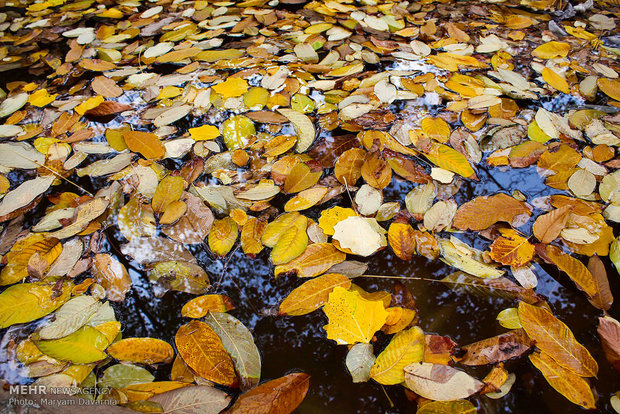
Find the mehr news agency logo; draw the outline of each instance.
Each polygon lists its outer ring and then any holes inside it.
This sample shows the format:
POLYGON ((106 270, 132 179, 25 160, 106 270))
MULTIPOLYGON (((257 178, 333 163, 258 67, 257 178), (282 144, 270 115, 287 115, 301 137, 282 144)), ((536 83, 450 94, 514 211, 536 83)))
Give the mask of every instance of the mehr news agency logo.
POLYGON ((30 406, 34 407, 47 406, 67 406, 71 405, 75 406, 90 405, 117 405, 118 401, 113 398, 97 398, 111 394, 111 388, 85 387, 69 386, 71 387, 57 387, 42 385, 23 385, 19 384, 13 385, 7 384, 10 397, 8 399, 9 406, 30 406), (52 396, 65 396, 66 398, 50 397, 52 396))

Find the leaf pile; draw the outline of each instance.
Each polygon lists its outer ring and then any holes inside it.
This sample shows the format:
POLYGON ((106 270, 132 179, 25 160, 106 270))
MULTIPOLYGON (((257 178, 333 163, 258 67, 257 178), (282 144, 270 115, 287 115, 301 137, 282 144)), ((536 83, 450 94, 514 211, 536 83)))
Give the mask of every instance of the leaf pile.
POLYGON ((620 323, 608 314, 614 302, 605 264, 610 261, 620 270, 620 241, 613 228, 620 220, 620 82, 618 73, 617 2, 601 0, 574 5, 567 2, 514 0, 478 3, 261 0, 232 1, 13 1, 0 11, 0 72, 18 75, 0 88, 0 286, 0 327, 15 329, 8 354, 37 385, 94 385, 114 391, 105 397, 142 412, 290 413, 301 404, 312 384, 307 373, 291 373, 261 384, 261 354, 249 329, 235 317, 232 300, 214 289, 196 251, 226 260, 239 249, 248 256, 268 255, 275 276, 301 279, 279 304, 279 318, 323 311, 325 337, 349 348, 345 363, 354 381, 405 387, 421 412, 475 412, 470 396, 504 397, 516 379, 503 362, 526 357, 556 391, 587 410, 601 407, 591 386, 601 363, 582 345, 537 290, 536 265, 553 266, 601 312, 598 329, 604 354, 617 371, 620 365, 620 323), (447 337, 422 331, 413 292, 365 291, 353 281, 366 275, 365 257, 384 254, 388 248, 403 262, 418 256, 443 262, 455 272, 437 281, 464 294, 484 292, 513 301, 497 318, 506 332, 460 347, 447 337), (162 295, 171 290, 194 295, 179 311, 187 319, 172 338, 125 338, 110 302, 123 303, 135 282, 127 267, 133 260, 162 295), (535 198, 512 189, 462 200, 468 186, 504 169, 535 169, 552 194, 535 198), (489 366, 485 379, 470 374, 470 366, 489 366), (158 368, 168 366, 170 379, 155 380, 158 368), (120 238, 119 252, 109 249, 120 238), (400 194, 403 182, 412 190, 400 194))

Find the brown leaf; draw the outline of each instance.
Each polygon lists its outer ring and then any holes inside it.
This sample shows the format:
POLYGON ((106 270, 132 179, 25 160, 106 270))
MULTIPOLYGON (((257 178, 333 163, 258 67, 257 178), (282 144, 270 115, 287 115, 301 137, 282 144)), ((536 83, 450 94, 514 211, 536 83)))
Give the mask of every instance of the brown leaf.
POLYGON ((411 260, 416 251, 416 241, 414 237, 414 230, 411 225, 404 223, 393 222, 388 229, 388 241, 394 252, 400 259, 408 261, 411 260))
POLYGON ((588 269, 593 276, 596 288, 596 293, 589 298, 588 299, 592 305, 601 310, 608 310, 611 308, 614 299, 610 287, 605 266, 599 257, 597 255, 590 257, 588 264, 588 269))
POLYGON ((533 343, 528 337, 522 329, 518 329, 470 344, 463 347, 467 352, 459 362, 464 364, 473 366, 490 364, 504 361, 521 355, 530 349, 533 343))
POLYGON ((573 210, 571 206, 567 205, 554 210, 546 214, 538 216, 533 225, 533 232, 537 239, 541 241, 541 243, 547 244, 556 239, 564 228, 568 219, 569 213, 573 210))
POLYGON ((131 106, 114 101, 104 101, 96 107, 85 112, 85 116, 90 119, 91 118, 105 117, 111 115, 115 114, 132 109, 131 106))
POLYGON ((596 294, 597 290, 597 286, 594 278, 586 266, 577 259, 568 254, 562 252, 562 250, 556 246, 548 245, 545 251, 546 255, 557 267, 568 275, 572 279, 579 289, 583 290, 588 296, 592 296, 596 294))
POLYGON ((354 186, 361 176, 361 169, 367 152, 360 148, 353 148, 344 152, 337 160, 335 164, 334 175, 340 183, 350 186, 354 186))
POLYGON ((266 382, 247 392, 241 395, 230 410, 225 414, 290 414, 299 406, 305 397, 309 387, 309 382, 310 376, 304 373, 292 373, 280 378, 266 382))
POLYGON ((483 230, 500 221, 507 222, 514 226, 518 226, 526 222, 531 214, 531 208, 525 203, 505 194, 502 193, 491 196, 481 196, 467 202, 459 207, 455 216, 453 224, 456 228, 463 230, 471 229, 477 231, 483 230))
POLYGON ((274 271, 275 275, 292 271, 295 271, 299 277, 313 277, 322 274, 334 265, 343 262, 347 255, 335 248, 333 244, 329 243, 315 243, 309 245, 301 255, 288 263, 276 267, 274 271))
POLYGON ((452 353, 457 344, 448 336, 443 336, 431 334, 425 334, 424 362, 448 365, 452 360, 452 353))
POLYGON ((131 151, 141 153, 146 159, 162 159, 165 153, 165 148, 156 134, 139 131, 130 131, 123 134, 123 137, 127 145, 131 151))
POLYGON ((187 205, 187 213, 182 217, 172 226, 163 228, 164 234, 176 241, 186 244, 196 244, 201 243, 208 234, 214 221, 213 215, 208 207, 204 205, 201 199, 189 193, 185 193, 182 199, 187 205))
POLYGON ((361 175, 368 184, 373 187, 380 190, 388 186, 391 182, 392 172, 391 168, 380 156, 378 152, 372 152, 365 155, 364 163, 361 168, 361 175))
POLYGON ((107 254, 95 254, 93 262, 93 273, 98 283, 102 285, 106 290, 106 296, 108 300, 121 302, 125 299, 125 295, 131 287, 131 279, 126 269, 118 260, 107 254))
POLYGON ((119 87, 113 79, 103 76, 98 76, 93 79, 91 85, 92 89, 98 94, 106 98, 115 98, 121 96, 123 93, 123 89, 119 87))
POLYGON ((606 358, 612 365, 619 374, 620 372, 620 322, 609 316, 602 317, 599 317, 599 325, 597 329, 606 358))

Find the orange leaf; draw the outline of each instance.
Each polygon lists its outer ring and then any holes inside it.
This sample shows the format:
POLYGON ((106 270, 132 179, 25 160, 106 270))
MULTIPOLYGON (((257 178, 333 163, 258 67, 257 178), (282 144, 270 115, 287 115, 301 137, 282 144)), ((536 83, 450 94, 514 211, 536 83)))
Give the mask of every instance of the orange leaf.
POLYGON ((174 356, 174 351, 170 344, 161 340, 153 338, 144 338, 127 338, 116 342, 109 346, 106 351, 109 355, 118 360, 122 361, 147 364, 164 363, 170 363, 174 356))
POLYGON ((557 267, 568 275, 572 279, 579 289, 583 290, 588 296, 592 296, 596 294, 597 290, 594 278, 588 269, 582 262, 568 254, 562 252, 559 247, 548 245, 545 251, 547 256, 557 267))
POLYGON ((572 208, 568 205, 554 210, 546 214, 538 216, 533 225, 533 233, 542 243, 547 244, 554 240, 559 236, 562 229, 564 229, 565 225, 572 208))
POLYGON ((307 394, 310 376, 304 373, 293 373, 285 376, 262 384, 241 395, 230 410, 225 413, 229 414, 290 414, 299 406, 307 394))
POLYGON ((459 207, 455 216, 453 224, 458 229, 465 230, 469 229, 478 231, 483 230, 500 221, 504 221, 509 223, 514 226, 522 224, 531 214, 531 208, 525 203, 505 194, 501 193, 491 196, 482 196, 467 202, 459 207))
POLYGON ((414 230, 410 224, 393 222, 388 229, 388 241, 394 252, 397 256, 403 260, 409 261, 415 253, 416 244, 416 240, 414 236, 414 230))
POLYGON ((511 229, 501 231, 502 237, 497 238, 490 247, 491 251, 490 255, 492 259, 502 264, 517 267, 523 266, 532 260, 534 252, 534 246, 529 243, 527 239, 521 236, 515 231, 511 229))
POLYGON ((218 335, 205 323, 197 320, 193 320, 188 323, 180 327, 175 336, 175 341, 178 352, 188 366, 204 379, 220 384, 232 387, 237 387, 237 380, 232 360, 226 351, 218 335))
POLYGON ((329 295, 333 289, 339 286, 348 289, 351 284, 351 280, 347 277, 341 274, 335 273, 329 273, 308 281, 292 291, 284 300, 279 307, 279 314, 294 316, 307 314, 321 307, 327 302, 329 295))
POLYGON ((137 152, 139 153, 148 159, 162 159, 165 153, 165 148, 156 134, 139 131, 129 131, 123 134, 123 137, 127 145, 132 152, 137 152))

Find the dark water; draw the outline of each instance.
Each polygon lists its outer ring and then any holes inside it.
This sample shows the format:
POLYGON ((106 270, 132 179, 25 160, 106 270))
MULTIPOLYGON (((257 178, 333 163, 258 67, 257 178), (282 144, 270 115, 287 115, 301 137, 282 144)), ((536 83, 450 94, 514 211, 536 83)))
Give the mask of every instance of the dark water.
MULTIPOLYGON (((383 387, 373 382, 353 384, 345 366, 346 348, 326 339, 323 327, 328 321, 322 311, 299 317, 276 317, 277 306, 290 292, 304 281, 295 277, 274 278, 267 252, 263 251, 256 259, 250 259, 238 250, 226 259, 214 259, 204 249, 192 251, 209 273, 217 293, 225 294, 232 298, 237 308, 230 312, 251 329, 262 357, 264 379, 276 378, 296 370, 311 374, 310 392, 296 413, 410 413, 415 411, 415 403, 408 401, 402 386, 383 387)), ((404 282, 414 295, 419 309, 420 325, 425 332, 449 336, 461 346, 505 332, 495 319, 500 310, 517 305, 514 301, 453 291, 442 283, 410 280, 404 282)), ((604 357, 596 331, 596 317, 601 315, 573 285, 571 281, 554 267, 534 265, 539 282, 536 291, 547 297, 555 315, 569 325, 578 340, 588 348, 600 365, 599 377, 593 383, 601 399, 598 404, 602 412, 613 412, 609 403, 609 396, 620 387, 619 377, 604 357)), ((192 296, 169 291, 160 299, 155 299, 147 277, 135 269, 132 273, 134 285, 125 302, 115 306, 125 336, 152 336, 171 342, 179 326, 188 321, 180 316, 180 308, 192 296)), ((476 396, 471 399, 482 413, 575 413, 583 411, 552 389, 525 357, 506 363, 507 370, 516 374, 517 379, 510 393, 498 401, 476 396)), ((520 190, 530 199, 550 193, 536 173, 535 168, 479 171, 480 182, 466 184, 457 197, 460 204, 465 198, 511 190, 520 190)), ((412 276, 440 279, 455 270, 441 262, 417 257, 409 263, 399 259, 388 249, 367 259, 370 274, 412 276)), ((385 290, 393 292, 395 280, 359 277, 353 281, 368 291, 385 290)), ((387 201, 403 199, 411 184, 395 180, 385 191, 387 201)), ((620 286, 617 272, 604 257, 615 298, 620 298, 620 286)), ((462 237, 480 248, 486 247, 489 242, 474 236, 462 237)), ((490 370, 490 366, 467 370, 481 379, 490 370)), ((375 354, 379 353, 390 339, 379 335, 379 340, 375 345, 375 354)), ((619 318, 618 305, 614 305, 609 314, 619 318)), ((159 379, 167 379, 168 371, 160 368, 159 379)))

